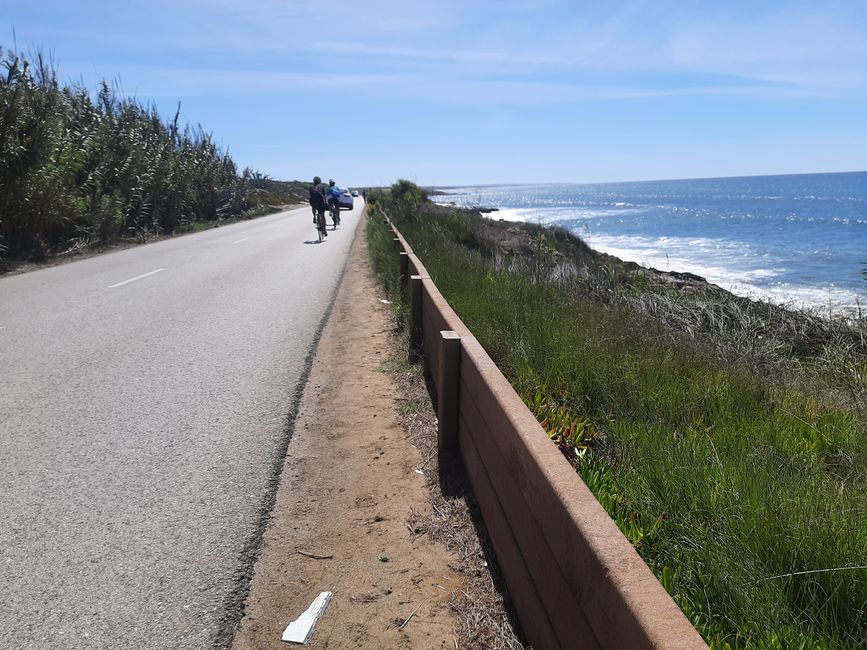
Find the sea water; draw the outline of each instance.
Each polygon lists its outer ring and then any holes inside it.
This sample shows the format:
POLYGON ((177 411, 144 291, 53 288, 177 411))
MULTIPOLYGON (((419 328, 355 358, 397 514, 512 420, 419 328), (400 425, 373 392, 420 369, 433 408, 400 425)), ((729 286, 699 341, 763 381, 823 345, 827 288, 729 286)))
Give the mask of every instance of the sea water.
POLYGON ((566 227, 598 251, 661 270, 694 273, 734 293, 833 315, 867 306, 867 172, 844 173, 592 184, 497 185, 445 188, 433 200, 465 206, 499 208, 488 216, 494 219, 517 220, 566 227))

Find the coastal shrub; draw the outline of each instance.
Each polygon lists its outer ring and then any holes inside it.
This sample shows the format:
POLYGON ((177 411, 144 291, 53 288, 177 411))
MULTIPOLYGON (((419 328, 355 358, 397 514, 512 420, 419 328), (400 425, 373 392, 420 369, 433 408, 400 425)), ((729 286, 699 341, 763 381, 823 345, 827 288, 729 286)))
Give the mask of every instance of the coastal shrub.
POLYGON ((417 204, 427 198, 422 189, 413 182, 404 179, 400 179, 392 185, 390 189, 391 200, 400 203, 405 204, 409 203, 413 204, 417 204))
POLYGON ((369 191, 366 201, 368 206, 373 206, 380 203, 384 194, 384 190, 380 188, 374 188, 369 191))
MULTIPOLYGON (((403 232, 450 303, 488 351, 616 523, 712 648, 860 648, 867 637, 867 432, 863 408, 865 353, 858 323, 831 322, 741 299, 681 277, 656 277, 580 246, 572 235, 530 226, 497 223, 423 203, 407 208, 384 196, 380 205, 403 232)), ((373 217, 369 226, 390 236, 381 220, 373 217)))

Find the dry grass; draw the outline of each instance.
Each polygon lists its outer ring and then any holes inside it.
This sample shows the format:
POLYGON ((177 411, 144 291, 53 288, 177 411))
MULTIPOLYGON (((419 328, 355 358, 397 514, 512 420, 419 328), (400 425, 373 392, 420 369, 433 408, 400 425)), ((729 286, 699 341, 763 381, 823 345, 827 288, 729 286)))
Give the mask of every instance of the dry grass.
POLYGON ((398 408, 398 415, 412 444, 420 450, 422 459, 417 469, 423 472, 431 496, 432 514, 426 517, 416 512, 410 513, 407 524, 411 536, 427 534, 430 539, 444 545, 460 559, 450 567, 464 578, 464 590, 452 593, 450 605, 459 623, 455 633, 457 647, 499 650, 522 650, 529 647, 521 639, 516 615, 508 600, 504 583, 476 503, 458 458, 444 459, 437 453, 437 424, 436 415, 420 363, 412 364, 405 360, 408 342, 404 333, 395 327, 390 359, 382 365, 382 370, 393 375, 401 391, 401 403, 414 408, 398 408))

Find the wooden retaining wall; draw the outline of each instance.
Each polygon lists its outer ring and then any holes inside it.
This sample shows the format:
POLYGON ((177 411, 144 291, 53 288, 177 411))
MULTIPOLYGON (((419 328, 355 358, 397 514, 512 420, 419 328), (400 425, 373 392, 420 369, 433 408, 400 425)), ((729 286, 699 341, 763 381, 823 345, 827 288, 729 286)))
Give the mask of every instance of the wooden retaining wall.
POLYGON ((706 648, 705 643, 554 444, 485 351, 445 300, 403 236, 392 226, 401 256, 401 268, 407 287, 411 318, 411 342, 422 351, 438 395, 439 444, 442 452, 459 452, 527 639, 539 650, 562 648, 706 648))

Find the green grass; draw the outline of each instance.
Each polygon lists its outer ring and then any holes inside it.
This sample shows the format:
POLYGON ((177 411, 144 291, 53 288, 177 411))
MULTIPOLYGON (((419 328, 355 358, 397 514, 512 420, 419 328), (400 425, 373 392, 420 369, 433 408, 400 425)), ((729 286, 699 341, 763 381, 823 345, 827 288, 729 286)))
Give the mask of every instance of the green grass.
POLYGON ((369 254, 374 272, 392 303, 392 307, 397 317, 396 322, 399 327, 405 327, 408 315, 406 301, 401 288, 399 268, 399 251, 394 245, 392 232, 386 225, 381 217, 369 217, 367 229, 369 254))
MULTIPOLYGON (((867 436, 862 405, 867 386, 863 350, 857 344, 861 326, 823 325, 810 316, 786 315, 718 293, 690 298, 626 278, 622 269, 605 267, 563 234, 539 231, 534 255, 519 257, 500 254, 484 230, 492 227, 463 213, 434 210, 420 200, 400 201, 385 194, 373 203, 386 210, 418 254, 445 296, 505 373, 591 489, 707 641, 717 648, 855 648, 867 642, 867 569, 867 542, 867 436), (590 266, 573 274, 566 263, 581 258, 590 266), (759 315, 769 344, 754 341, 759 315)), ((375 215, 369 223, 373 261, 391 294, 396 296, 397 256, 388 247, 392 235, 375 215)))
POLYGON ((401 403, 398 408, 399 413, 404 416, 423 412, 427 408, 425 404, 417 401, 407 401, 401 403))

